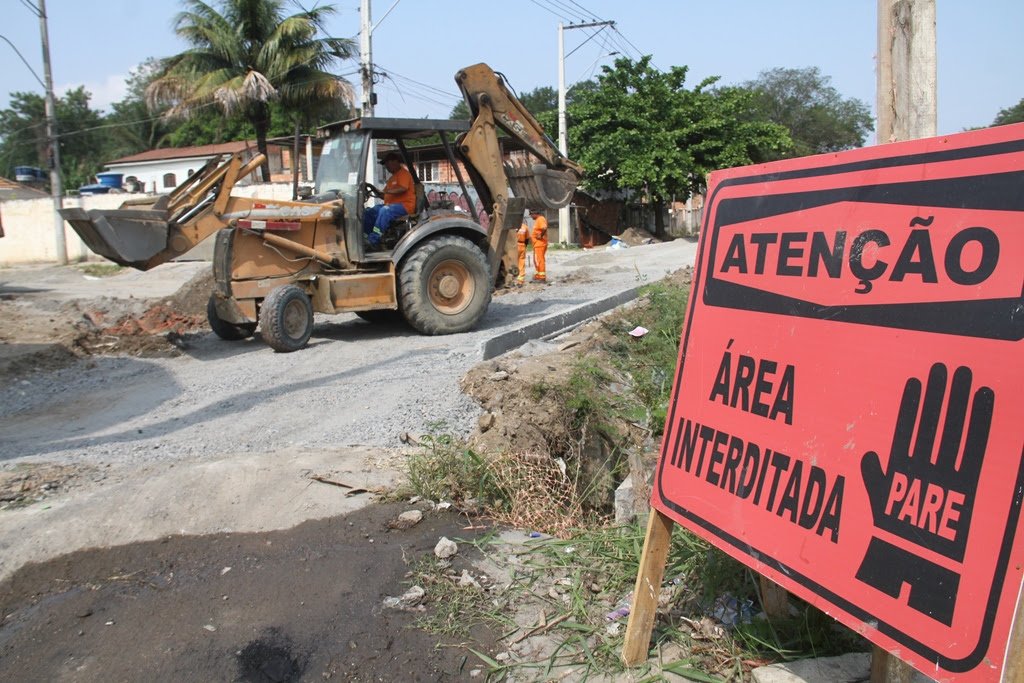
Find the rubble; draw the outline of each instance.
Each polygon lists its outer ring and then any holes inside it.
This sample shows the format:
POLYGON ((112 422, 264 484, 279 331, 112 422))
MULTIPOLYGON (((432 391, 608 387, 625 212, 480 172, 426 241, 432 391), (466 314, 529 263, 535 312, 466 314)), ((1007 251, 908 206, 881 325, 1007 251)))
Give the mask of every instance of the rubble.
POLYGON ((457 544, 446 537, 441 537, 434 549, 434 555, 441 560, 448 559, 457 554, 458 550, 457 544))

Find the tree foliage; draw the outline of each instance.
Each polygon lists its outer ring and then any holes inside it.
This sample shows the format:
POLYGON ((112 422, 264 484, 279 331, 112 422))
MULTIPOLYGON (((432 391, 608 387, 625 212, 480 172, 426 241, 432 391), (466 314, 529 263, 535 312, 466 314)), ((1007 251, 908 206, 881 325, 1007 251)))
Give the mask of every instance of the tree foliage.
POLYGON ((1024 97, 1016 105, 1000 110, 993 121, 992 126, 1005 125, 1013 123, 1024 122, 1024 97))
MULTIPOLYGON (((676 66, 663 73, 652 67, 649 56, 636 61, 620 57, 612 67, 604 66, 595 86, 581 90, 569 108, 570 157, 587 168, 587 184, 594 188, 631 190, 649 199, 658 210, 667 200, 685 198, 704 189, 707 173, 716 169, 748 164, 788 149, 789 139, 783 127, 757 119, 751 107, 753 94, 741 88, 712 88, 717 79, 709 78, 690 90, 684 85, 688 68, 676 66)), ((661 210, 655 213, 661 231, 661 210)))
MULTIPOLYGON (((83 87, 79 87, 55 99, 55 115, 58 134, 61 170, 64 185, 69 188, 75 188, 90 181, 96 168, 96 160, 102 157, 106 138, 101 128, 102 115, 89 107, 90 94, 83 87)), ((14 166, 24 165, 49 169, 51 165, 47 137, 44 96, 35 93, 14 92, 8 109, 0 112, 0 174, 12 177, 14 166)))
POLYGON ((754 104, 762 117, 786 127, 794 144, 791 153, 795 156, 832 152, 863 146, 869 133, 875 129, 868 105, 855 98, 845 98, 830 84, 831 78, 822 74, 817 67, 802 68, 777 68, 761 72, 758 78, 744 85, 755 93, 754 104))
MULTIPOLYGON (((200 0, 185 0, 186 9, 176 17, 175 32, 192 47, 184 52, 165 60, 163 72, 148 87, 147 94, 151 107, 167 106, 167 117, 187 118, 211 105, 218 107, 229 117, 241 117, 253 127, 259 150, 266 154, 266 142, 273 120, 272 102, 277 100, 284 115, 297 124, 339 109, 348 110, 354 91, 348 82, 328 72, 328 68, 337 61, 351 58, 353 47, 352 40, 320 36, 325 18, 336 10, 328 4, 285 17, 283 0, 220 0, 218 9, 200 0)), ((269 180, 269 166, 264 163, 263 178, 269 180)))

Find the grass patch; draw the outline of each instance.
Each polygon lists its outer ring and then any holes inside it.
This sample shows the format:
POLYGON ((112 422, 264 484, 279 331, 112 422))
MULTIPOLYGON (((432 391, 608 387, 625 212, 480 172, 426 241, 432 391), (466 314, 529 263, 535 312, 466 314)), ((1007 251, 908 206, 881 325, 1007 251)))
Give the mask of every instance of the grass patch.
POLYGON ((615 317, 608 319, 605 324, 613 334, 605 349, 610 356, 612 365, 631 378, 632 416, 643 415, 646 426, 656 437, 662 433, 679 351, 680 339, 690 288, 666 282, 659 282, 643 287, 640 304, 615 317), (644 336, 636 338, 629 336, 627 332, 638 325, 649 330, 644 336))
POLYGON ((414 493, 430 500, 451 502, 461 507, 471 506, 477 503, 487 506, 501 500, 503 494, 496 486, 486 460, 451 435, 433 432, 421 437, 422 450, 410 456, 408 463, 409 483, 414 493))
POLYGON ((587 488, 577 467, 570 469, 563 460, 522 454, 506 453, 483 457, 452 436, 444 434, 430 434, 421 439, 422 450, 408 458, 409 485, 415 494, 431 500, 448 501, 463 509, 481 509, 495 521, 517 527, 543 530, 549 533, 562 533, 566 529, 595 523, 600 521, 585 503, 587 488))
POLYGON ((87 263, 76 266, 83 274, 94 277, 109 277, 117 274, 124 270, 124 267, 116 264, 108 263, 87 263))
MULTIPOLYGON (((757 576, 706 542, 678 526, 673 531, 652 644, 658 663, 631 672, 640 680, 664 681, 669 672, 697 681, 745 680, 753 666, 784 660, 864 650, 867 643, 818 610, 793 598, 792 617, 770 622, 758 615, 757 576), (734 625, 725 626, 714 617, 721 615, 723 596, 752 605, 734 625)), ((539 539, 517 552, 515 564, 521 568, 517 588, 544 602, 548 623, 558 622, 548 633, 559 641, 546 662, 522 664, 557 679, 556 671, 574 668, 582 677, 623 671, 619 658, 623 646, 626 617, 607 618, 631 598, 644 538, 644 527, 637 525, 580 529, 563 539, 539 539)), ((506 597, 510 605, 521 599, 512 595, 506 597)))
POLYGON ((459 585, 461 574, 453 572, 447 564, 438 561, 431 555, 417 560, 411 568, 409 584, 422 586, 426 590, 428 610, 414 620, 417 627, 432 633, 452 638, 470 638, 476 628, 488 628, 506 631, 510 624, 507 613, 495 604, 484 585, 459 585))

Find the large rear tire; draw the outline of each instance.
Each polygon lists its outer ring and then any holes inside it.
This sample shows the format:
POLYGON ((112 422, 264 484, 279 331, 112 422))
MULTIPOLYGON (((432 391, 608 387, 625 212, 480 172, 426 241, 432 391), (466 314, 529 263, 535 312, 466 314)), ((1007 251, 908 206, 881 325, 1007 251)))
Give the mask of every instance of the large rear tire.
POLYGON ((211 295, 208 301, 207 308, 207 315, 209 324, 213 332, 222 339, 228 341, 239 341, 253 336, 257 327, 257 323, 250 323, 240 324, 232 323, 221 318, 217 311, 215 303, 215 295, 211 295))
POLYGON ((277 352, 291 352, 301 349, 307 344, 312 332, 314 319, 312 305, 310 299, 302 288, 293 284, 275 288, 264 300, 259 313, 261 335, 266 343, 277 352))
POLYGON ((459 333, 471 329, 487 310, 491 297, 491 282, 490 271, 485 254, 471 241, 455 235, 443 235, 420 244, 401 264, 399 274, 399 289, 402 312, 409 324, 419 332, 432 335, 459 333))

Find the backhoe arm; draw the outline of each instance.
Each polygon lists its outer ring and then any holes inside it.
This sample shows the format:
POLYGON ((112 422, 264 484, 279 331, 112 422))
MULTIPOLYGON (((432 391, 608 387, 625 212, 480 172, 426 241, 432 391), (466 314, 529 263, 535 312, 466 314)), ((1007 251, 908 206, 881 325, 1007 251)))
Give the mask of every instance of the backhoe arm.
POLYGON ((155 199, 128 200, 117 210, 84 210, 80 208, 61 209, 61 216, 68 221, 91 250, 119 264, 142 270, 150 269, 185 253, 227 224, 220 218, 228 206, 235 183, 259 167, 264 157, 260 154, 243 164, 241 154, 234 154, 224 162, 221 157, 215 157, 171 192, 155 199))
POLYGON ((567 205, 583 175, 582 167, 563 156, 544 132, 543 128, 519 100, 508 89, 501 78, 487 64, 478 64, 460 70, 456 75, 456 80, 471 112, 471 128, 459 141, 460 151, 468 158, 494 195, 503 194, 506 181, 516 196, 525 198, 529 207, 557 209, 567 205), (542 162, 518 167, 508 165, 503 169, 495 126, 499 127, 508 135, 518 140, 542 162))
POLYGON ((501 258, 508 230, 520 227, 523 207, 558 209, 568 204, 583 175, 582 167, 563 156, 545 134, 541 125, 509 90, 499 76, 487 64, 478 64, 459 70, 455 79, 469 107, 472 117, 470 130, 458 138, 457 147, 484 203, 492 206, 489 240, 492 273, 501 258), (497 127, 523 144, 541 162, 516 165, 503 162, 497 134, 497 127), (509 186, 516 199, 510 202, 509 186))

